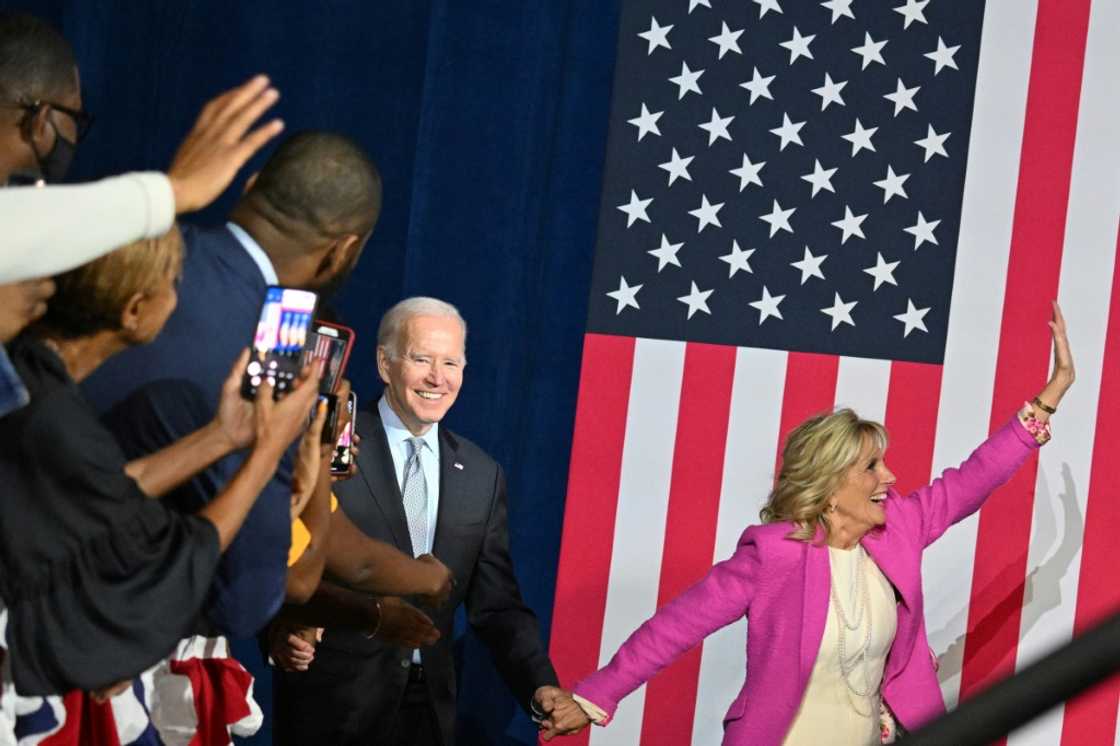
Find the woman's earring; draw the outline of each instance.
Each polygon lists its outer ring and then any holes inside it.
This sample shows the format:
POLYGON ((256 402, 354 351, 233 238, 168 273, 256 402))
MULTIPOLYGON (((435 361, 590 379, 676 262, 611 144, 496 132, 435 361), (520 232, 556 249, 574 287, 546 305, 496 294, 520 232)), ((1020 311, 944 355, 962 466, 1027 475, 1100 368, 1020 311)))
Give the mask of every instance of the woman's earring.
POLYGON ((836 503, 831 503, 829 508, 829 512, 833 512, 833 513, 837 510, 837 506, 836 503))

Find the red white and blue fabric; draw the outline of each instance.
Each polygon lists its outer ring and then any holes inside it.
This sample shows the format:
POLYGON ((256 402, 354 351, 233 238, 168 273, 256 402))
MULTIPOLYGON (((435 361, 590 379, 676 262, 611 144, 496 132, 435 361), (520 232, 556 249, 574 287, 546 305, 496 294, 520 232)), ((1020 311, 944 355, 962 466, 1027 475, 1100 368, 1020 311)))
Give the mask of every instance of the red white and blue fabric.
POLYGON ((247 737, 257 732, 264 718, 253 696, 253 677, 230 653, 226 638, 195 637, 183 639, 169 657, 134 679, 131 688, 102 704, 95 703, 85 692, 75 691, 63 696, 39 697, 19 697, 6 677, 0 708, 0 746, 221 746, 232 743, 232 735, 247 737))
MULTIPOLYGON (((1077 360, 1078 382, 1058 412, 1059 437, 993 496, 980 513, 950 530, 926 555, 923 576, 929 641, 939 659, 942 693, 950 707, 1068 640, 1120 605, 1114 549, 1120 507, 1120 272, 1115 272, 1120 211, 1120 43, 1120 3, 1110 0, 823 0, 623 0, 607 153, 551 639, 551 657, 568 685, 598 669, 643 621, 729 555, 745 526, 758 522, 785 433, 811 413, 843 405, 884 423, 894 437, 886 456, 905 493, 959 462, 1047 379, 1049 298, 1062 302, 1077 360)), ((579 736, 570 744, 666 746, 719 744, 722 716, 743 681, 745 618, 711 636, 624 701, 610 727, 579 736)), ((1116 743, 1120 680, 1114 680, 1009 736, 1010 746, 1111 746, 1116 743)))

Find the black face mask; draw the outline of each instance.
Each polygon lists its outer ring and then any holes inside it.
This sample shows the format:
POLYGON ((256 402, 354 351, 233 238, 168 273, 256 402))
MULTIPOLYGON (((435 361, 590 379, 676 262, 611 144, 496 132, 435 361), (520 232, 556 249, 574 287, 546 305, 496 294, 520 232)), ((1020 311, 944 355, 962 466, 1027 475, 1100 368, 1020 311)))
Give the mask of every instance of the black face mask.
POLYGON ((32 142, 32 149, 36 159, 42 180, 48 183, 57 183, 62 181, 69 169, 76 151, 77 144, 63 137, 56 127, 52 124, 55 134, 54 144, 46 154, 40 155, 32 142))

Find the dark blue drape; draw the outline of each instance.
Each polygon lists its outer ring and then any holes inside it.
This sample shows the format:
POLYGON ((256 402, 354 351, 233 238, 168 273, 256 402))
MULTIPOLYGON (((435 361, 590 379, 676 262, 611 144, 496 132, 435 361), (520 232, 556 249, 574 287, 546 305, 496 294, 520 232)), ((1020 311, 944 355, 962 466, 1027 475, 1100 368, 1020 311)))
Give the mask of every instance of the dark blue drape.
MULTIPOLYGON (((79 152, 74 175, 79 180, 137 168, 164 168, 204 99, 260 71, 270 74, 283 95, 276 109, 290 130, 327 127, 358 139, 378 161, 385 180, 385 211, 360 265, 337 305, 360 337, 350 373, 360 396, 369 401, 381 391, 372 362, 377 318, 392 302, 406 295, 429 294, 457 303, 470 325, 466 382, 448 424, 484 447, 506 467, 511 488, 510 538, 523 594, 540 617, 546 637, 550 623, 586 302, 591 268, 617 27, 617 3, 598 0, 416 0, 376 3, 363 0, 142 0, 0 0, 0 6, 27 9, 55 21, 76 47, 86 102, 99 120, 79 152)), ((521 744, 534 742, 534 730, 503 686, 480 643, 468 634, 459 638, 462 744, 521 744)), ((258 698, 270 708, 270 684, 249 644, 238 648, 258 676, 258 698)), ((214 206, 195 219, 206 223, 222 219, 244 178, 214 206)), ((267 725, 253 743, 270 743, 267 725)))

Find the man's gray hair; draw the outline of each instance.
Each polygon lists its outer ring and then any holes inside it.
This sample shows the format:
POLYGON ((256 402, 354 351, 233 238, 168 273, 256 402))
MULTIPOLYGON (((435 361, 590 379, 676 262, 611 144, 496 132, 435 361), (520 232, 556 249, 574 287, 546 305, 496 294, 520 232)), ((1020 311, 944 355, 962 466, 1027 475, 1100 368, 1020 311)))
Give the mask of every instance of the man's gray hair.
POLYGON ((384 348, 389 358, 397 358, 401 353, 399 346, 400 334, 407 321, 417 316, 429 316, 456 319, 462 327, 465 342, 467 331, 467 324, 455 306, 445 301, 433 297, 415 296, 400 301, 388 310, 383 316, 378 327, 377 340, 378 347, 384 348))

